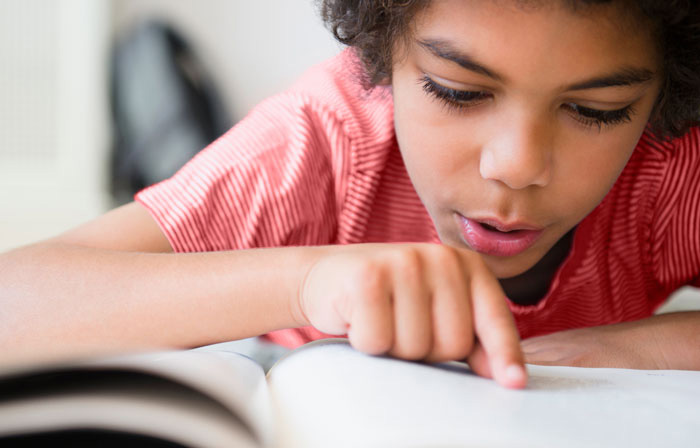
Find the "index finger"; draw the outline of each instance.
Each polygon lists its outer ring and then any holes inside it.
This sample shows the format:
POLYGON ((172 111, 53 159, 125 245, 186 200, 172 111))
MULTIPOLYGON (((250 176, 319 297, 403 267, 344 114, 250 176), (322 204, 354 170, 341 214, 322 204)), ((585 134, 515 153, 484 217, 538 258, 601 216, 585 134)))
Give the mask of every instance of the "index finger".
POLYGON ((473 311, 474 330, 486 357, 488 368, 497 382, 505 387, 514 388, 524 388, 527 382, 527 376, 524 366, 524 356, 521 349, 519 335, 511 312, 507 305, 506 297, 497 280, 480 260, 481 267, 472 265, 470 271, 471 299, 473 311))

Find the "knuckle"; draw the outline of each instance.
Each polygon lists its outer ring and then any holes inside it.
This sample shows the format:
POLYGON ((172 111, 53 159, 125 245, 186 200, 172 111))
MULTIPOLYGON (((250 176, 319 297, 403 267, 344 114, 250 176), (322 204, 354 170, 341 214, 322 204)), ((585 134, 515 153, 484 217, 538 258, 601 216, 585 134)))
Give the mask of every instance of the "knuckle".
POLYGON ((405 247, 395 253, 393 261, 394 265, 402 274, 414 276, 420 272, 422 268, 422 258, 420 253, 415 247, 405 247))
POLYGON ((349 276, 352 285, 358 288, 363 295, 375 295, 373 294, 366 294, 382 290, 386 281, 385 271, 381 263, 373 260, 368 260, 359 264, 355 269, 353 274, 349 276))
POLYGON ((365 306, 369 308, 374 308, 379 307, 383 305, 387 299, 385 295, 379 289, 373 288, 365 287, 357 297, 356 299, 361 306, 365 306))
POLYGON ((459 258, 455 249, 451 247, 444 245, 437 244, 432 246, 431 250, 431 254, 433 259, 437 263, 444 266, 457 266, 459 262, 459 258))
POLYGON ((386 353, 391 349, 392 340, 390 336, 384 335, 379 332, 374 332, 368 331, 361 334, 357 332, 349 334, 350 344, 356 349, 364 353, 374 355, 378 355, 386 353))
POLYGON ((459 360, 464 360, 470 355, 475 345, 475 336, 470 326, 455 328, 436 333, 436 341, 431 358, 436 361, 459 360))
POLYGON ((383 271, 383 267, 382 263, 374 259, 367 259, 362 261, 355 267, 355 272, 358 277, 366 279, 377 279, 381 277, 383 271))
POLYGON ((474 341, 473 337, 469 337, 465 338, 457 338, 449 340, 444 346, 442 350, 442 354, 446 359, 453 360, 458 360, 465 359, 471 352, 474 345, 474 341))
POLYGON ((414 361, 422 360, 427 358, 431 351, 432 345, 430 340, 425 339, 420 341, 415 341, 409 344, 403 344, 399 346, 395 346, 391 351, 391 355, 402 359, 414 361))
POLYGON ((366 353, 377 355, 387 353, 391 348, 392 341, 390 337, 384 336, 386 337, 376 337, 369 341, 366 345, 366 353))

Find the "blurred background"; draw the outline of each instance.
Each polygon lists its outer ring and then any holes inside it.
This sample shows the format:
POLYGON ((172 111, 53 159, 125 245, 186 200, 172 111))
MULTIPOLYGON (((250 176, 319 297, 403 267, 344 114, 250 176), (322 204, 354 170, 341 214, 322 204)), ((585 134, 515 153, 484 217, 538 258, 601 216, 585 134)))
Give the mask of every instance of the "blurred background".
POLYGON ((321 23, 314 0, 0 0, 0 132, 0 251, 51 236, 94 217, 130 198, 129 189, 167 175, 183 160, 246 115, 255 104, 290 85, 306 68, 337 53, 341 49, 321 23), (138 173, 137 161, 146 166, 147 173, 138 173), (114 173, 123 178, 115 186, 114 173), (149 163, 156 156, 164 163, 149 163), (151 159, 144 159, 143 152, 152 154, 151 159))

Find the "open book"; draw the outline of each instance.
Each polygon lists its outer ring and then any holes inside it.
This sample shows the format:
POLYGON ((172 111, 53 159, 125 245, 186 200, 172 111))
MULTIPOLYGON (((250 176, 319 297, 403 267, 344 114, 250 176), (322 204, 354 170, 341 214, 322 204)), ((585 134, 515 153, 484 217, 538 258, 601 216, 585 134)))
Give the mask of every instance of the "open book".
POLYGON ((687 447, 700 445, 700 372, 676 371, 647 371, 529 366, 530 382, 526 390, 507 390, 472 373, 466 365, 455 362, 433 365, 365 355, 352 349, 345 340, 324 340, 301 347, 279 361, 267 374, 254 361, 240 354, 223 351, 180 351, 117 357, 3 373, 0 377, 0 446, 34 446, 38 441, 57 446, 84 440, 90 446, 132 446, 137 441, 159 446, 241 447, 619 447, 687 447))

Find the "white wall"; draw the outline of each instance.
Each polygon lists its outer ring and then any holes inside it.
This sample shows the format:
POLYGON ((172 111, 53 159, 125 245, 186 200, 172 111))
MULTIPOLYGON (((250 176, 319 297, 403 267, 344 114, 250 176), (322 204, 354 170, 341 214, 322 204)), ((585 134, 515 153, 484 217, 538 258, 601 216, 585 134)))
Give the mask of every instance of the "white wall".
POLYGON ((127 29, 134 21, 156 16, 172 22, 191 42, 212 75, 234 120, 242 118, 251 107, 266 97, 285 88, 308 67, 338 52, 339 47, 322 25, 312 0, 1 0, 0 5, 0 54, 4 55, 0 69, 0 230, 0 251, 51 236, 101 214, 111 207, 106 185, 106 167, 110 138, 107 92, 107 63, 111 37, 127 29))
POLYGON ((0 190, 0 250, 48 236, 90 218, 106 207, 108 199, 104 193, 104 162, 109 132, 107 125, 107 104, 105 95, 106 63, 110 24, 110 5, 107 0, 5 0, 0 3, 0 52, 3 58, 0 68, 0 190))
POLYGON ((339 46, 322 24, 313 0, 115 0, 115 29, 121 33, 134 21, 153 16, 164 18, 179 28, 191 41, 205 63, 211 70, 228 106, 236 119, 241 119, 250 108, 268 96, 282 90, 310 66, 331 56, 339 51, 339 46))

